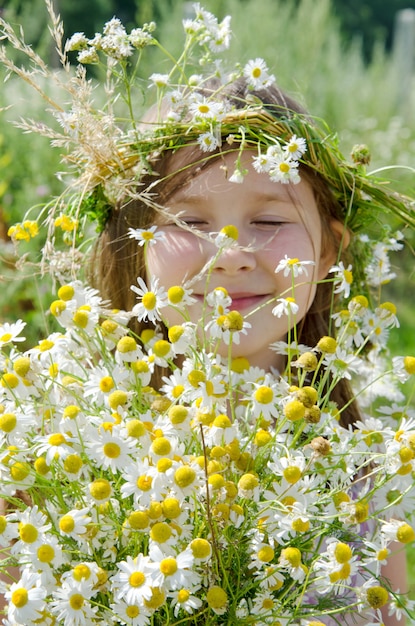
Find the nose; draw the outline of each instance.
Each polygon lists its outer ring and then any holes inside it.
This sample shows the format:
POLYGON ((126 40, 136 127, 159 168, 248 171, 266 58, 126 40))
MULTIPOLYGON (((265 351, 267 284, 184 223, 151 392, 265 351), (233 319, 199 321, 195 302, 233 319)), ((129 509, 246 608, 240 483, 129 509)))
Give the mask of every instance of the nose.
POLYGON ((217 273, 232 275, 235 275, 241 272, 249 272, 256 268, 256 259, 254 251, 247 250, 240 246, 237 245, 223 250, 213 266, 213 271, 217 273))

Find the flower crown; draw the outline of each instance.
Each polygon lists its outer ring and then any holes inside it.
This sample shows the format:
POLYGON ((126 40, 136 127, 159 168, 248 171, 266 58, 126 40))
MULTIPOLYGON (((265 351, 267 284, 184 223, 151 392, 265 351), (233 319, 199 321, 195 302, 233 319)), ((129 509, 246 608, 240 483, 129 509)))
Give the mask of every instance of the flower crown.
POLYGON ((323 122, 286 108, 280 116, 253 95, 272 86, 275 80, 262 59, 257 58, 227 74, 218 55, 230 45, 230 16, 221 22, 198 4, 194 5, 195 19, 183 21, 185 36, 184 48, 178 59, 173 59, 154 36, 155 23, 147 24, 128 33, 116 17, 105 24, 103 32, 90 39, 78 32, 63 44, 63 27, 50 2, 46 1, 64 74, 52 73, 39 56, 16 35, 10 25, 0 18, 0 35, 29 57, 36 70, 29 72, 18 67, 1 51, 0 60, 10 72, 14 72, 41 92, 59 123, 60 130, 27 121, 20 123, 24 130, 39 132, 51 138, 53 145, 63 148, 70 180, 62 194, 44 207, 35 218, 29 213, 24 221, 11 227, 9 233, 14 240, 29 239, 39 231, 39 222, 47 225, 49 237, 42 253, 49 262, 53 254, 57 230, 62 230, 65 238, 75 247, 81 242, 84 247, 88 221, 93 221, 98 232, 102 231, 112 211, 132 197, 156 207, 151 195, 139 188, 140 178, 152 170, 154 160, 167 150, 174 151, 185 145, 194 144, 208 157, 218 149, 236 151, 235 170, 229 180, 240 183, 245 173, 239 169, 239 152, 247 147, 257 152, 254 165, 258 171, 267 171, 274 181, 298 183, 301 164, 316 171, 327 182, 342 210, 345 224, 356 233, 371 222, 382 222, 381 215, 387 212, 413 227, 415 223, 412 200, 390 189, 388 182, 367 173, 366 168, 371 156, 365 146, 357 146, 349 163, 339 149, 336 137, 323 122), (171 62, 170 72, 154 73, 146 80, 140 75, 140 61, 145 48, 157 46, 171 62), (93 86, 84 67, 89 64, 101 65, 105 61, 105 105, 98 109, 93 102, 93 86), (72 101, 66 110, 43 90, 35 75, 48 76, 72 101), (229 84, 240 77, 248 87, 247 97, 237 102, 223 96, 229 84), (135 114, 136 102, 143 100, 143 94, 150 94, 153 110, 159 113, 150 121, 135 114), (77 52, 77 65, 74 73, 68 56, 77 52))

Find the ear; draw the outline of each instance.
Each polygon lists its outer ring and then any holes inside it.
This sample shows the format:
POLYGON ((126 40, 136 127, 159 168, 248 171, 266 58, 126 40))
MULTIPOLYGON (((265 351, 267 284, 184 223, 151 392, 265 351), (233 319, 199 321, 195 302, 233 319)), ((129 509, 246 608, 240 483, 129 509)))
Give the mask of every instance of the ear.
POLYGON ((338 259, 339 251, 341 252, 347 248, 350 242, 350 232, 344 224, 338 220, 332 218, 329 228, 331 232, 331 236, 328 237, 329 241, 326 242, 324 253, 321 256, 319 266, 319 278, 320 280, 326 277, 330 268, 338 259))

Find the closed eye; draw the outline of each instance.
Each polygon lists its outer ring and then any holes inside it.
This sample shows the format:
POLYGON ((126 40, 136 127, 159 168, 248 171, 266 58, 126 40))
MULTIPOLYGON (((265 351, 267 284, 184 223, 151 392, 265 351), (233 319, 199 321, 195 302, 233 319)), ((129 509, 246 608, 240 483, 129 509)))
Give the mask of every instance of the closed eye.
POLYGON ((257 219, 252 221, 252 225, 253 224, 260 227, 267 228, 278 228, 287 223, 279 219, 271 220, 273 219, 257 219))

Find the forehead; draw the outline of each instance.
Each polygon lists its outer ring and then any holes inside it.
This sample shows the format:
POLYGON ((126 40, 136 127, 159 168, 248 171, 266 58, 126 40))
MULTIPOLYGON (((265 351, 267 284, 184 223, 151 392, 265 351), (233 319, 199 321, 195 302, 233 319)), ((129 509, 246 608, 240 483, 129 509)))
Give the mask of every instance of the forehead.
POLYGON ((206 203, 210 200, 214 201, 226 196, 233 196, 237 199, 247 201, 284 203, 299 207, 316 208, 313 190, 310 184, 305 179, 296 184, 285 184, 271 180, 267 173, 258 173, 253 166, 253 158, 257 153, 252 150, 239 151, 233 150, 226 153, 211 155, 207 158, 199 152, 199 158, 194 159, 194 150, 192 156, 193 160, 188 164, 185 152, 189 148, 183 148, 183 154, 177 154, 172 160, 169 200, 169 204, 195 202, 206 203), (230 180, 236 168, 243 172, 243 182, 234 182, 230 180), (174 167, 177 167, 177 174, 174 173, 174 167))

